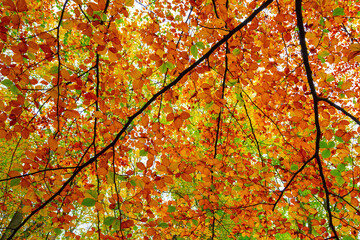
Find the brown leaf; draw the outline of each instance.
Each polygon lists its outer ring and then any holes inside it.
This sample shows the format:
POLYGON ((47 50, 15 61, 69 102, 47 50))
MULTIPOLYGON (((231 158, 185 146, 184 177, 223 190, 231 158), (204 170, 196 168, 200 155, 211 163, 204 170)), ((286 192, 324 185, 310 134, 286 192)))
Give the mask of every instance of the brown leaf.
POLYGON ((28 8, 25 0, 17 0, 16 4, 17 8, 18 13, 19 12, 23 12, 28 11, 28 8))

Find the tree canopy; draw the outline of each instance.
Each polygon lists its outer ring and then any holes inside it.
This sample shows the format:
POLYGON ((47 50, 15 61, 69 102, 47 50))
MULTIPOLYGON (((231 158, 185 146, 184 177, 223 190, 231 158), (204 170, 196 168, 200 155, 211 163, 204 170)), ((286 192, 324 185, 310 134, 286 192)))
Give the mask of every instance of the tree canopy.
POLYGON ((360 228, 360 135, 360 70, 360 5, 357 0, 250 0, 246 1, 228 0, 2 0, 0 6, 0 203, 1 239, 240 239, 358 239, 360 228))

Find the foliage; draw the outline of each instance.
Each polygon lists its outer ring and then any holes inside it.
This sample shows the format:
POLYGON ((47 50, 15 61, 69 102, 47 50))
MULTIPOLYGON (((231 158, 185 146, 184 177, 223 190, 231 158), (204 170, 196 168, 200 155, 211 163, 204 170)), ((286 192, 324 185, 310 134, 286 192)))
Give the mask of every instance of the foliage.
POLYGON ((2 0, 0 4, 0 79, 1 83, 0 120, 0 210, 2 239, 278 239, 357 239, 360 230, 359 187, 360 174, 359 119, 360 100, 359 77, 360 30, 359 25, 360 5, 357 1, 309 0, 246 1, 224 0, 71 0, 2 0))

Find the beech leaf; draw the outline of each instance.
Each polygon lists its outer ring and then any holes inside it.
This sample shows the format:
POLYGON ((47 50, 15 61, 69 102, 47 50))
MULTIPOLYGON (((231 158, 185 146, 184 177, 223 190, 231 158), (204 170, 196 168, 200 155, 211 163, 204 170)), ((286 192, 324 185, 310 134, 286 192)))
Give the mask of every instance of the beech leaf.
POLYGON ((113 217, 109 216, 111 217, 106 217, 104 220, 104 224, 108 226, 112 225, 113 221, 114 223, 115 217, 113 217))
POLYGON ((196 45, 192 45, 194 46, 191 46, 190 51, 193 57, 196 58, 197 58, 198 54, 198 49, 196 45))
POLYGON ((331 153, 329 149, 326 149, 322 151, 322 157, 325 158, 329 158, 331 155, 331 153))
POLYGON ((333 16, 341 16, 345 15, 344 9, 342 8, 337 8, 333 10, 333 16))
POLYGON ((176 207, 174 206, 168 206, 168 208, 167 212, 171 213, 176 211, 176 207))
POLYGON ((95 200, 91 198, 86 198, 82 201, 82 205, 89 207, 91 207, 95 206, 96 200, 95 200))

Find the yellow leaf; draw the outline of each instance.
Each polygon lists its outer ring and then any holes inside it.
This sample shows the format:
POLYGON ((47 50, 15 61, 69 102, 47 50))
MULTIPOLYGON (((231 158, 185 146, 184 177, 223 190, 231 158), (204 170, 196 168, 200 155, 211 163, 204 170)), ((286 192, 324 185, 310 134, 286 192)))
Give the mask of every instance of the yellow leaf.
POLYGON ((347 90, 351 88, 352 84, 352 82, 348 81, 347 82, 343 82, 345 83, 341 85, 341 89, 343 90, 347 90))
POLYGON ((135 78, 133 79, 137 79, 141 78, 141 74, 139 70, 135 69, 133 70, 129 73, 131 77, 135 78))
POLYGON ((130 7, 134 5, 134 0, 125 0, 124 4, 126 4, 124 5, 130 7))
POLYGON ((32 211, 32 207, 28 205, 26 205, 22 208, 22 212, 25 213, 30 213, 32 211))
POLYGON ((349 46, 350 50, 355 51, 360 51, 360 44, 359 44, 355 43, 357 44, 352 44, 349 46))

